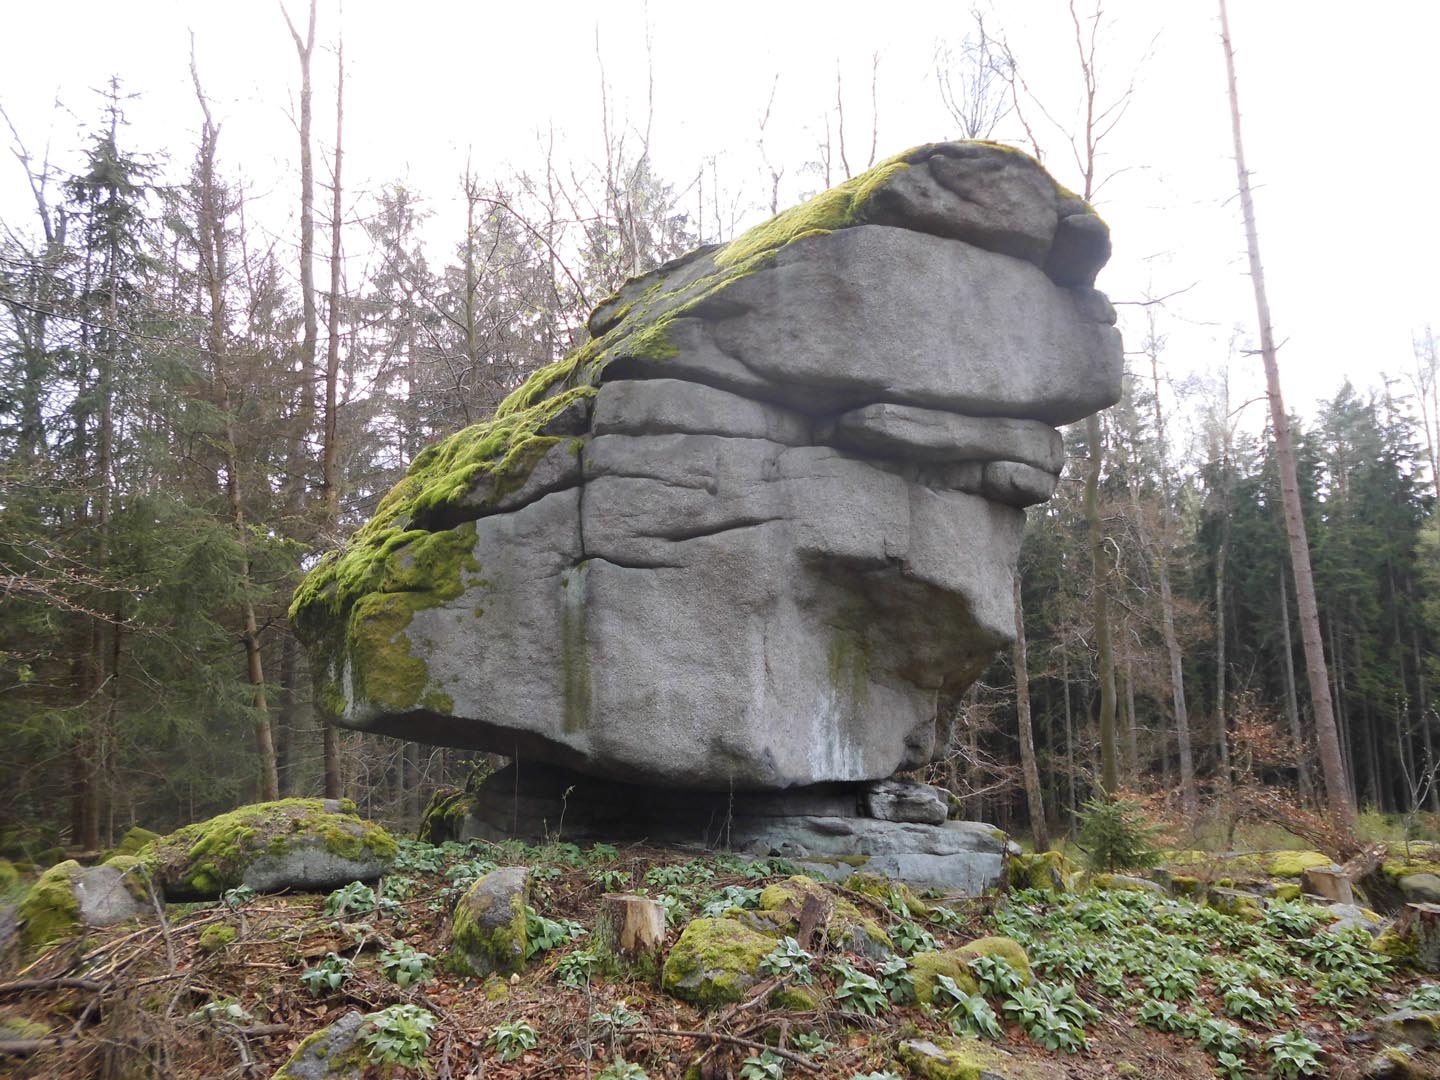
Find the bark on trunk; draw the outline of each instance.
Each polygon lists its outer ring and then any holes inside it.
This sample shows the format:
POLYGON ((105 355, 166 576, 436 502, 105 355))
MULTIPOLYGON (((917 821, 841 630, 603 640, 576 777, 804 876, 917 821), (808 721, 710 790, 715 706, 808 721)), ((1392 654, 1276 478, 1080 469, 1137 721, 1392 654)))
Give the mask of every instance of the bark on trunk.
POLYGON ((1279 467, 1288 542, 1294 574, 1302 640, 1319 752, 1329 810, 1346 825, 1354 821, 1355 810, 1341 754, 1338 726, 1328 690, 1327 665, 1324 653, 1306 530, 1301 507, 1290 431, 1281 391, 1276 352, 1260 256, 1254 206, 1244 156, 1234 56, 1229 30, 1226 0, 1219 0, 1223 49, 1225 56, 1238 184, 1257 310, 1260 340, 1279 467))
POLYGON ((1018 571, 1013 576, 1014 613, 1016 633, 1016 640, 1013 651, 1016 685, 1018 730, 1020 753, 1029 816, 1036 852, 1048 851, 1050 844, 1034 748, 1027 663, 1027 651, 1022 602, 1020 577, 1018 571))

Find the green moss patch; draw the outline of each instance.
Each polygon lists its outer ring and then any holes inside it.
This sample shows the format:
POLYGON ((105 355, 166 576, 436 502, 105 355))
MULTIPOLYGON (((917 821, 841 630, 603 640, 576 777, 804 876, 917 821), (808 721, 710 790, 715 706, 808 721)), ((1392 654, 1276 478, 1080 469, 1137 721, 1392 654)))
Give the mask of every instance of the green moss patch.
POLYGON ((212 924, 201 931, 199 938, 199 948, 206 953, 214 953, 222 950, 234 942, 238 935, 234 927, 224 924, 212 924))
POLYGON ((528 872, 517 874, 514 867, 483 876, 471 886, 456 905, 451 924, 451 955, 448 966, 459 974, 483 977, 498 973, 508 974, 520 971, 523 967, 528 949, 528 927, 527 912, 529 881, 528 872))
POLYGON ((741 1001, 748 990, 759 982, 761 960, 774 949, 778 938, 757 931, 734 919, 702 919, 689 923, 671 950, 662 971, 662 988, 671 995, 701 1006, 711 1006, 741 1001))
POLYGON ((1058 851, 1048 851, 1040 853, 1028 853, 1010 856, 1007 862, 1007 878, 1010 889, 1033 889, 1058 895, 1074 891, 1077 869, 1064 854, 1058 851))

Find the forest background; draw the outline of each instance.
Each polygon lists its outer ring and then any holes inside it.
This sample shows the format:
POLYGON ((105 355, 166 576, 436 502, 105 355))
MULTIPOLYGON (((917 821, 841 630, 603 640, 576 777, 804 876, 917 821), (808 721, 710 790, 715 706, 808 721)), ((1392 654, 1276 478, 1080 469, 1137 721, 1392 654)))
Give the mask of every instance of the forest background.
MULTIPOLYGON (((714 243, 916 141, 960 137, 1000 138, 1038 154, 1063 183, 1091 195, 1116 232, 1117 254, 1100 282, 1118 303, 1127 347, 1125 398, 1102 417, 1097 440, 1068 432, 1069 474, 1053 502, 1030 513, 1020 575, 1027 652, 1007 655, 959 702, 947 758, 931 774, 964 800, 966 814, 1028 830, 1017 709, 1027 709, 1051 829, 1065 832, 1102 775, 1098 718, 1109 687, 1120 782, 1158 807, 1228 820, 1263 798, 1301 811, 1318 802, 1313 723, 1248 293, 1217 26, 1193 13, 1146 18, 1084 3, 1008 6, 811 46, 802 56, 726 50, 730 26, 700 65, 727 88, 699 93, 661 45, 694 29, 665 9, 624 8, 618 26, 583 13, 528 58, 530 78, 509 98, 412 94, 385 62, 374 14, 300 5, 247 13, 244 33, 267 40, 268 92, 210 96, 207 52, 225 49, 219 34, 156 33, 172 61, 160 108, 93 65, 48 117, 6 84, 0 95, 14 157, 0 177, 0 766, 0 855, 108 847, 133 822, 162 831, 258 797, 343 792, 372 816, 412 826, 435 787, 465 779, 474 755, 334 731, 313 711, 304 656, 286 625, 288 599, 303 570, 359 524, 427 442, 487 416, 509 389, 583 339, 587 311, 625 279, 703 243, 714 243), (427 190, 411 168, 375 179, 375 170, 433 131, 438 113, 454 170, 427 190), (489 124, 528 137, 508 161, 474 145, 489 124), (418 115, 392 112, 376 87, 392 86, 418 115), (272 142, 255 142, 256 94, 272 142)), ((1316 113, 1275 107, 1250 130, 1252 165, 1276 147, 1281 191, 1256 196, 1281 222, 1271 266, 1300 486, 1349 795, 1375 813, 1435 812, 1440 630, 1439 355, 1427 322, 1436 292, 1432 225, 1415 219, 1432 170, 1316 138, 1298 156, 1284 131, 1316 113), (1325 173, 1323 185, 1291 171, 1295 159, 1325 173)), ((1271 32, 1260 18, 1237 23, 1243 85, 1270 86, 1271 32)), ((542 33, 509 15, 484 36, 491 52, 542 33)), ((1387 71, 1402 71, 1421 28, 1394 25, 1387 71)), ((1333 71, 1325 57, 1286 55, 1294 79, 1333 71)), ((1365 93, 1341 92, 1346 109, 1373 109, 1381 79, 1365 93)), ((1405 125, 1403 90, 1373 115, 1405 125)), ((1312 10, 1308 32, 1347 33, 1312 10)))

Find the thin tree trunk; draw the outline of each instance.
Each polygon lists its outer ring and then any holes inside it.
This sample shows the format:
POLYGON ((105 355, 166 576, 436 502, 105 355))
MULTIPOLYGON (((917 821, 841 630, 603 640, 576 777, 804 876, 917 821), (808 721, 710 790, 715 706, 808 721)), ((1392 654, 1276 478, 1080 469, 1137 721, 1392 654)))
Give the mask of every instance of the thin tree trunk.
POLYGON ((1089 537, 1092 575, 1092 606, 1098 654, 1099 704, 1099 736, 1101 755, 1101 786, 1108 796, 1118 791, 1118 757, 1116 743, 1116 700, 1114 662, 1108 611, 1108 569, 1104 549, 1104 538, 1099 507, 1099 482, 1101 470, 1102 441, 1098 414, 1092 414, 1086 421, 1089 460, 1084 487, 1084 509, 1089 537))
POLYGON ((247 678, 251 687, 254 733, 260 769, 262 799, 270 802, 279 798, 278 772, 266 692, 262 649, 257 618, 251 593, 252 570, 239 473, 236 424, 230 391, 225 334, 226 321, 224 295, 227 255, 224 215, 214 173, 215 146, 218 135, 202 90, 192 50, 191 69, 198 100, 204 115, 200 165, 200 220, 196 231, 200 246, 200 263, 208 295, 210 318, 207 346, 219 411, 224 423, 223 460, 227 503, 240 555, 240 587, 242 596, 243 640, 246 656, 247 678))
POLYGON ((1050 843, 1034 747, 1028 674, 1028 663, 1020 578, 1018 570, 1013 575, 1014 614, 1016 631, 1013 660, 1015 670, 1019 747, 1029 816, 1036 852, 1049 851, 1050 843))
POLYGON ((1287 591, 1284 568, 1282 568, 1279 578, 1283 656, 1283 669, 1285 680, 1285 702, 1288 721, 1297 759, 1299 788, 1302 798, 1309 800, 1313 792, 1308 758, 1299 714, 1296 681, 1293 658, 1293 645, 1290 632, 1287 591))
POLYGON ((1074 732, 1068 657, 1068 653, 1062 648, 1062 678, 1064 709, 1064 722, 1066 745, 1066 772, 1068 792, 1068 803, 1070 815, 1069 830, 1072 840, 1076 834, 1078 813, 1076 786, 1076 767, 1074 751, 1074 732))
POLYGON ((1223 49, 1225 55, 1239 193, 1245 225, 1249 263, 1255 295, 1261 347, 1274 432, 1290 554, 1294 574, 1302 640, 1319 753, 1329 809, 1336 818, 1348 825, 1354 821, 1355 807, 1349 791, 1334 708, 1327 690, 1328 680, 1306 530, 1302 512, 1288 420, 1281 391, 1276 352, 1260 254, 1254 208, 1243 150, 1237 80, 1225 0, 1219 0, 1223 49))
POLYGON ((322 491, 325 528, 333 531, 338 525, 340 514, 339 439, 337 415, 340 347, 339 322, 342 261, 342 191, 344 63, 342 38, 337 50, 336 122, 333 170, 331 220, 330 279, 327 316, 327 353, 325 375, 324 431, 322 457, 322 491))
POLYGON ((1141 771, 1139 751, 1133 668, 1133 651, 1127 623, 1126 630, 1126 646, 1123 652, 1125 693, 1127 774, 1132 782, 1138 783, 1141 771))

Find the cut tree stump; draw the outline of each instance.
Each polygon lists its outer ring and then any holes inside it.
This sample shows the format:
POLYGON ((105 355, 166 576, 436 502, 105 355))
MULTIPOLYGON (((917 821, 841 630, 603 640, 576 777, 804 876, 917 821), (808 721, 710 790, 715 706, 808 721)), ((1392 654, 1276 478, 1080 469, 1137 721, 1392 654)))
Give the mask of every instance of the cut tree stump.
POLYGON ((1407 905, 1387 935, 1394 934, 1399 948, 1391 953, 1419 970, 1430 973, 1440 972, 1440 905, 1425 903, 1412 903, 1407 905))
POLYGON ((1304 870, 1302 874, 1302 888, 1305 893, 1318 896, 1337 904, 1355 904, 1351 878, 1343 867, 1335 865, 1325 867, 1315 867, 1304 870))
POLYGON ((634 975, 653 981, 658 979, 662 965, 666 932, 665 909, 661 903, 649 898, 628 894, 606 894, 601 897, 591 944, 602 967, 611 976, 634 975))

